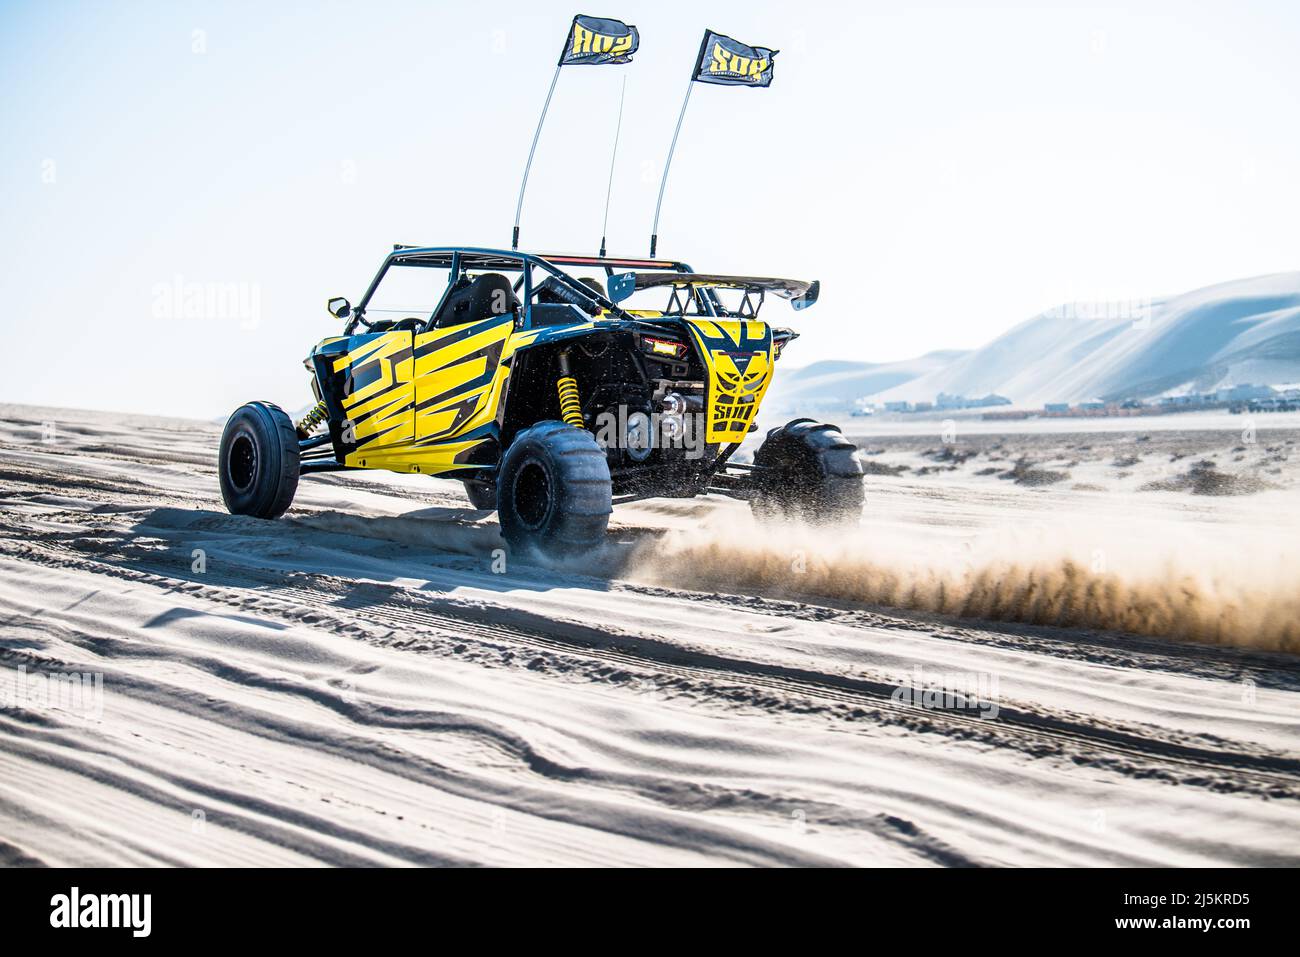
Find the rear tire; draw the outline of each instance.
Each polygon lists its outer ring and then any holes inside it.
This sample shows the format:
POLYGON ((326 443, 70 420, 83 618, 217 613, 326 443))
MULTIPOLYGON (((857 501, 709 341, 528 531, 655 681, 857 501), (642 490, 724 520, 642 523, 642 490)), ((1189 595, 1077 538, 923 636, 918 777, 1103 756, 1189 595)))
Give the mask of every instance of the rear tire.
POLYGON ((612 509, 612 486, 606 456, 591 433, 558 421, 545 421, 519 432, 503 456, 497 480, 497 509, 503 537, 515 549, 532 548, 549 555, 574 554, 602 544, 612 509))
POLYGON ((270 519, 281 516, 290 506, 297 488, 300 467, 298 439, 294 423, 278 406, 264 402, 252 402, 241 407, 228 419, 221 441, 219 456, 219 480, 223 499, 230 513, 270 519))
POLYGON ((471 505, 477 510, 495 510, 497 506, 496 490, 494 486, 484 482, 465 480, 463 484, 471 505))
POLYGON ((754 457, 756 490, 750 506, 754 516, 762 521, 797 520, 816 525, 855 524, 860 518, 864 502, 863 469, 856 455, 856 447, 845 438, 837 426, 815 422, 809 419, 797 419, 770 431, 754 457))

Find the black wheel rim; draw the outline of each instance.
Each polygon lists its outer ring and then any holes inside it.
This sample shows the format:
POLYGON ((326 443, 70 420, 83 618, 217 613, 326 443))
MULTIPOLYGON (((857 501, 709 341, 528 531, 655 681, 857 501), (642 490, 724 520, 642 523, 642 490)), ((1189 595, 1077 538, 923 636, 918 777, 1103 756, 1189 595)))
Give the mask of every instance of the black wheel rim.
POLYGON ((257 472, 257 450, 251 436, 244 432, 235 437, 230 448, 228 460, 228 474, 232 485, 237 491, 245 492, 252 486, 257 472))
POLYGON ((544 525, 551 511, 553 496, 550 476, 541 463, 535 460, 530 460, 523 465, 519 471, 514 485, 514 501, 515 511, 522 525, 531 531, 536 531, 544 525))

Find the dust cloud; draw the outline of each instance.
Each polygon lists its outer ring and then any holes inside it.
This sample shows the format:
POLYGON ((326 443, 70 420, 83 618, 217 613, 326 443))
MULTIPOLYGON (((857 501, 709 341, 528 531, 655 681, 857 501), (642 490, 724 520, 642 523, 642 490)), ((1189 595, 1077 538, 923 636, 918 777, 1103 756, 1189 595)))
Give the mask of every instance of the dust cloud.
POLYGON ((788 526, 763 528, 747 518, 676 531, 640 547, 626 571, 637 580, 676 588, 746 593, 793 599, 833 599, 968 619, 1092 629, 1257 649, 1300 652, 1300 554, 1262 554, 1235 542, 1143 529, 1078 531, 1065 524, 1008 532, 965 535, 942 531, 918 536, 914 529, 864 527, 847 530, 788 526))

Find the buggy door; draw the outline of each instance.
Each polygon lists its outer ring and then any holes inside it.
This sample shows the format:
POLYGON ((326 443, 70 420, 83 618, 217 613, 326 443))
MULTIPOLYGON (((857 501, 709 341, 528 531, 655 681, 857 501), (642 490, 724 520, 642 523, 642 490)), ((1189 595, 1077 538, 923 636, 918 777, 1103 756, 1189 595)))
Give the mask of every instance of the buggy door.
POLYGON ((348 465, 363 467, 386 467, 385 459, 398 449, 408 446, 412 442, 414 421, 414 394, 412 386, 412 331, 390 331, 349 336, 330 344, 328 358, 333 396, 337 396, 342 412, 336 441, 348 465))
POLYGON ((502 352, 516 322, 518 303, 505 276, 488 272, 474 279, 465 293, 466 309, 453 312, 454 302, 444 303, 434 328, 414 337, 415 441, 417 447, 478 438, 485 427, 494 421, 502 384, 508 370, 501 367, 502 352))

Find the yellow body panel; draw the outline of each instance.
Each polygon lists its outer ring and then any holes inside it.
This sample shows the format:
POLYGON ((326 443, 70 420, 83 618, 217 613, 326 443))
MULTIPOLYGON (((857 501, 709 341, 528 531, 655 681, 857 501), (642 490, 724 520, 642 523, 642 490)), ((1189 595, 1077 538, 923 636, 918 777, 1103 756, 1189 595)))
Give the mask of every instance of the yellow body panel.
MULTIPOLYGON (((497 418, 511 370, 509 358, 547 333, 546 328, 517 332, 511 314, 478 322, 416 334, 405 330, 379 334, 333 360, 332 371, 350 376, 350 389, 343 401, 346 429, 351 429, 357 447, 344 457, 345 466, 433 474, 466 468, 466 455, 489 438, 473 435, 497 418)), ((687 318, 686 329, 707 367, 706 442, 727 445, 745 439, 772 378, 774 356, 772 328, 758 320, 687 318)), ((598 320, 565 328, 566 332, 597 327, 598 320)))
POLYGON ((457 459, 461 454, 469 451, 481 444, 485 439, 475 439, 462 441, 450 441, 425 448, 406 446, 395 449, 370 452, 359 450, 347 456, 346 464, 357 467, 427 474, 436 474, 466 467, 457 459))
POLYGON ((499 386, 510 370, 501 367, 505 344, 514 331, 513 315, 503 315, 496 320, 477 324, 468 329, 453 327, 415 336, 415 435, 417 460, 423 461, 428 457, 423 446, 435 442, 442 443, 490 423, 497 412, 494 396, 499 394, 499 386))
POLYGON ((379 336, 333 362, 336 373, 348 370, 354 380, 365 379, 369 380, 342 400, 345 414, 356 443, 375 451, 407 445, 412 441, 414 433, 412 366, 410 355, 410 333, 392 333, 379 336))
POLYGON ((345 456, 343 464, 354 467, 435 474, 465 467, 464 455, 488 439, 482 437, 462 438, 494 420, 510 369, 501 362, 523 341, 532 341, 533 332, 515 336, 512 314, 466 325, 454 326, 419 334, 401 330, 377 336, 333 361, 334 372, 347 372, 358 385, 344 399, 345 429, 351 428, 357 447, 345 456))
POLYGON ((686 319, 686 325, 707 367, 706 442, 724 444, 741 442, 747 434, 772 378, 774 359, 772 329, 764 322, 752 320, 686 319))

